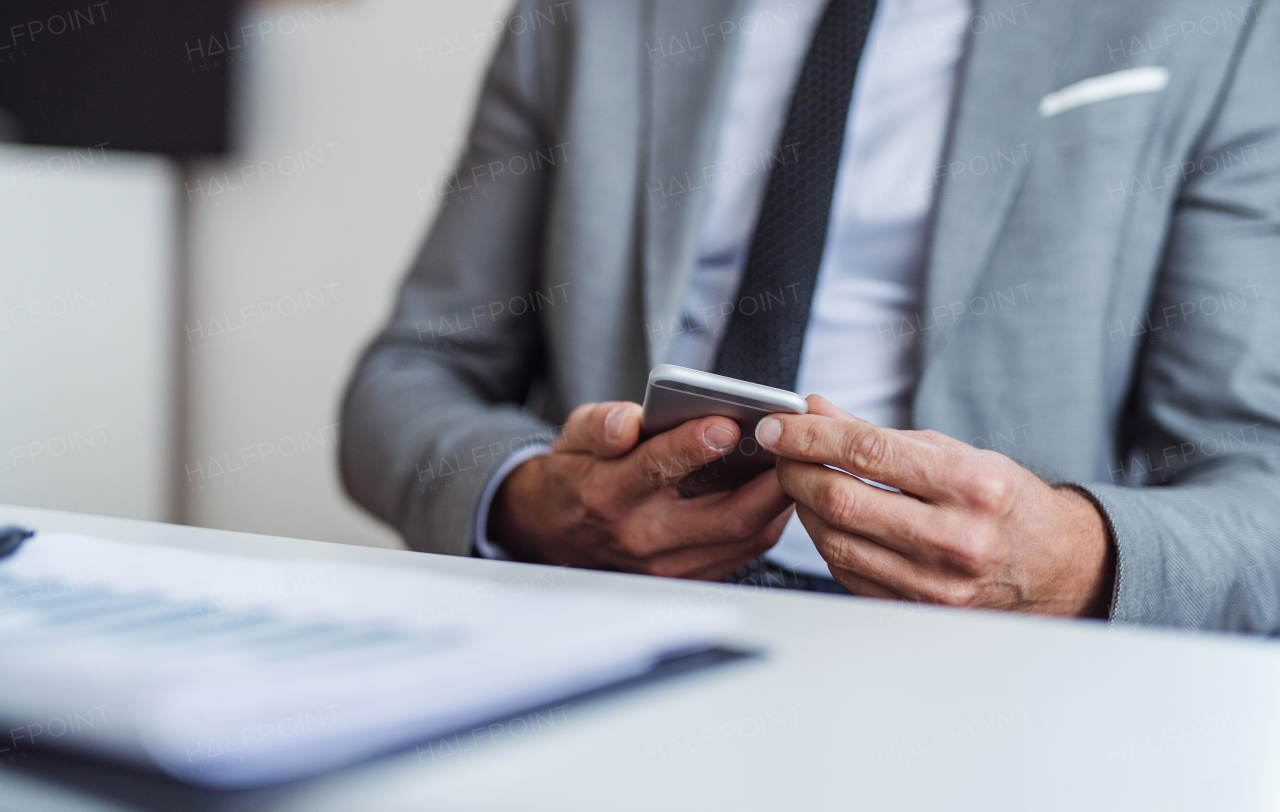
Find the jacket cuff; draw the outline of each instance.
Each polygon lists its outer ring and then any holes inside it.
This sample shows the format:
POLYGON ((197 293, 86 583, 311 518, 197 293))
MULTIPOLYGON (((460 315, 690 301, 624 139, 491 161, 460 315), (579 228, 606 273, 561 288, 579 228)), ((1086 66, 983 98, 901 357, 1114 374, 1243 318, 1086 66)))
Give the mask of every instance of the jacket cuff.
POLYGON ((1112 582, 1106 618, 1114 623, 1120 584, 1120 550, 1115 527, 1110 512, 1096 494, 1087 486, 1077 483, 1057 483, 1055 487, 1070 489, 1088 500, 1098 512, 1102 519, 1109 549, 1108 558, 1112 582))
POLYGON ((528 447, 546 444, 555 437, 552 429, 534 418, 512 409, 493 409, 485 414, 483 426, 477 421, 468 421, 438 440, 416 463, 416 477, 411 471, 410 490, 395 521, 410 548, 425 552, 466 556, 474 555, 477 507, 492 476, 509 458, 528 447))
POLYGON ((1113 595, 1109 617, 1112 623, 1139 624, 1159 624, 1162 615, 1154 596, 1144 594, 1143 579, 1130 577, 1135 572, 1158 571, 1160 567, 1158 536, 1153 524, 1133 502, 1134 488, 1110 484, 1093 483, 1076 485, 1080 492, 1091 500, 1102 515, 1115 550, 1115 570, 1113 595))

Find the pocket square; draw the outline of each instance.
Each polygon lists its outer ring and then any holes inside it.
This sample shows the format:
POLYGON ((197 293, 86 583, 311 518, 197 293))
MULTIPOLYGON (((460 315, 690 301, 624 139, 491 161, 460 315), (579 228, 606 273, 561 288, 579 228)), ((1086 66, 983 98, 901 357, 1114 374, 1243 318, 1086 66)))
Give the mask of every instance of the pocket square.
POLYGON ((1041 117, 1048 118, 1078 107, 1110 99, 1135 94, 1159 92, 1165 89, 1169 80, 1169 71, 1162 67, 1150 66, 1123 70, 1085 79, 1048 94, 1041 99, 1038 109, 1041 117))

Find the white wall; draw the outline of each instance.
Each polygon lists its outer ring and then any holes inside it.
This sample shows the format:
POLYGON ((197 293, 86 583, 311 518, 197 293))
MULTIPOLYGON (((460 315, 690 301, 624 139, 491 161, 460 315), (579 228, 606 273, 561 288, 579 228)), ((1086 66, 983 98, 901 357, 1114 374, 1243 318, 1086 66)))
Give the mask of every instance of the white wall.
POLYGON ((243 22, 266 34, 231 54, 240 92, 236 155, 196 167, 185 181, 190 227, 190 289, 183 346, 188 372, 186 441, 175 472, 187 524, 363 544, 399 545, 398 537, 353 506, 341 492, 334 443, 340 394, 361 348, 386 316, 394 293, 436 209, 429 182, 447 172, 460 148, 478 85, 494 44, 487 25, 507 12, 508 0, 362 0, 358 2, 259 4, 243 22))
POLYGON ((167 159, 95 149, 67 149, 1 145, 0 150, 0 502, 154 520, 174 519, 172 463, 174 395, 174 283, 176 271, 176 173, 167 159))

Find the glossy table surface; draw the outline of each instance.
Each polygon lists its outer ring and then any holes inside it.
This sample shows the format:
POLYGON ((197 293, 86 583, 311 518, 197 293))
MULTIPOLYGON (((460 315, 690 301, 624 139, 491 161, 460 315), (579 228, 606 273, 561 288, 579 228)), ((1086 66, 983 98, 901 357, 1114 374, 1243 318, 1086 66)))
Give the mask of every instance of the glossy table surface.
POLYGON ((46 531, 78 532, 144 545, 161 545, 282 559, 305 558, 452 572, 489 580, 491 590, 519 594, 590 586, 642 594, 657 613, 690 613, 724 605, 739 606, 743 625, 726 644, 757 654, 586 697, 434 741, 323 776, 263 790, 227 794, 193 790, 154 776, 17 747, 0 730, 0 808, 47 810, 512 810, 821 809, 882 810, 1280 809, 1280 644, 1250 638, 1113 627, 1107 625, 924 607, 840 596, 800 594, 368 548, 14 507, 0 506, 0 525, 19 523, 46 531))

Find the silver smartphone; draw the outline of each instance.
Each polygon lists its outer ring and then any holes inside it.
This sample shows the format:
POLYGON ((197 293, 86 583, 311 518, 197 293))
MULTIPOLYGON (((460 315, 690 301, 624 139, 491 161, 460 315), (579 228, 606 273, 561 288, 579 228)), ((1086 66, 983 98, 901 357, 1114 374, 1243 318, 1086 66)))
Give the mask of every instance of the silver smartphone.
POLYGON ((665 363, 654 368, 649 375, 643 406, 641 436, 646 439, 674 428, 690 420, 711 416, 720 416, 735 420, 741 431, 739 445, 726 456, 694 471, 677 485, 686 496, 737 488, 776 464, 776 457, 758 446, 755 437, 756 424, 767 415, 776 413, 807 414, 807 401, 796 393, 665 363))

